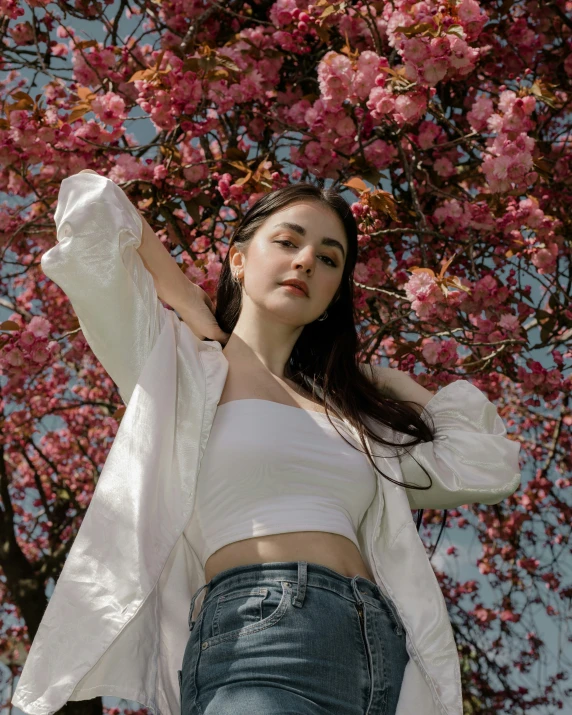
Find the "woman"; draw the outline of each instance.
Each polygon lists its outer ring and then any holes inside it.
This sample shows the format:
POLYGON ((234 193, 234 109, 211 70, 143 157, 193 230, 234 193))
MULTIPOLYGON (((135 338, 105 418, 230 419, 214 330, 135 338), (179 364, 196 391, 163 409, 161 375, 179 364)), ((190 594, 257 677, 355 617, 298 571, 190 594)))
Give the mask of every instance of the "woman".
POLYGON ((301 183, 266 195, 249 210, 237 228, 222 267, 215 315, 206 294, 189 282, 118 186, 103 177, 83 172, 62 182, 55 218, 59 243, 42 256, 43 271, 68 294, 93 352, 117 384, 127 408, 95 492, 31 648, 12 702, 30 715, 52 713, 66 702, 110 694, 138 701, 156 713, 378 713, 462 714, 458 656, 444 600, 412 519, 411 509, 452 507, 472 502, 498 503, 519 485, 518 443, 509 440, 497 410, 477 388, 461 379, 432 394, 398 371, 373 370, 370 376, 359 366, 351 279, 357 256, 357 229, 347 203, 338 194, 301 183), (305 282, 301 293, 283 285, 292 280, 305 282), (157 296, 176 309, 183 321, 161 305, 157 296))

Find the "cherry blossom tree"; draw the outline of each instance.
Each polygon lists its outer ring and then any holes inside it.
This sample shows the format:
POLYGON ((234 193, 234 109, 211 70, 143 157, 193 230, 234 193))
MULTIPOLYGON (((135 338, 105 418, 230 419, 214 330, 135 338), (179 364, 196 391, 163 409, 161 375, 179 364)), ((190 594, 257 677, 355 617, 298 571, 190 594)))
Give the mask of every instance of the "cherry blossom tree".
MULTIPOLYGON (((572 168, 570 105, 572 98, 572 4, 568 1, 394 0, 390 2, 303 0, 168 0, 92 1, 0 0, 2 36, 0 142, 0 238, 2 263, 0 344, 2 447, 0 455, 0 568, 2 685, 12 687, 89 503, 124 410, 115 386, 90 351, 66 295, 41 272, 40 256, 55 243, 54 213, 60 181, 88 167, 118 183, 156 231, 188 277, 214 298, 220 268, 235 223, 261 195, 291 182, 313 180, 340 188, 349 199, 359 227, 360 254, 354 277, 365 361, 382 362, 410 373, 432 391, 460 377, 471 381, 496 404, 512 439, 521 442, 523 484, 515 494, 496 506, 473 504, 449 511, 439 567, 433 563, 449 607, 461 659, 465 713, 549 713, 569 707, 570 523, 572 312, 571 238, 572 168), (445 566, 458 560, 466 534, 478 544, 477 578, 455 579, 445 566), (550 643, 539 622, 552 624, 561 640, 550 643)), ((444 513, 426 510, 420 533, 430 554, 444 513)), ((67 703, 62 713, 115 712, 98 699, 67 703)))

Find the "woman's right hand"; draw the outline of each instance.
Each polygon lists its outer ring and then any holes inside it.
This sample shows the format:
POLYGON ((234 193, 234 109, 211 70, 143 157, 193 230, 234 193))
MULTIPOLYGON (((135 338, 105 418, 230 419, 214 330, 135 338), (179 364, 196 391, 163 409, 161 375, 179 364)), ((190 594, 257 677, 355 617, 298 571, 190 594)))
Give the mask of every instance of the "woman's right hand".
POLYGON ((182 319, 197 337, 201 340, 205 338, 218 341, 224 346, 230 337, 230 334, 224 332, 219 326, 214 314, 215 310, 213 303, 207 293, 199 286, 189 281, 190 299, 186 305, 177 307, 177 311, 180 315, 182 319))

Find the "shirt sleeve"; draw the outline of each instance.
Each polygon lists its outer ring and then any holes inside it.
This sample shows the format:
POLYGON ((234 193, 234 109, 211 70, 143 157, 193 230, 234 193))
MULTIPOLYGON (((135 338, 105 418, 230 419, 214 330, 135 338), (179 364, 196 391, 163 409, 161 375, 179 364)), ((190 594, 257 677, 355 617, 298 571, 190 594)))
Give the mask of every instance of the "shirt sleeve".
POLYGON ((409 449, 410 453, 399 457, 404 483, 428 486, 430 482, 420 465, 431 475, 432 485, 428 490, 406 489, 411 509, 448 509, 470 503, 497 504, 517 490, 521 481, 519 462, 520 443, 508 438, 506 428, 494 404, 489 401, 483 392, 466 380, 459 380, 440 389, 424 407, 432 418, 435 429, 435 441, 421 443, 409 449))
POLYGON ((142 221, 137 211, 121 188, 108 178, 90 173, 79 173, 61 181, 55 216, 57 243, 42 255, 41 264, 44 273, 66 293, 73 307, 86 340, 95 355, 116 385, 124 404, 128 403, 143 367, 165 323, 167 309, 163 307, 156 293, 153 277, 146 268, 137 250, 141 243, 142 221))

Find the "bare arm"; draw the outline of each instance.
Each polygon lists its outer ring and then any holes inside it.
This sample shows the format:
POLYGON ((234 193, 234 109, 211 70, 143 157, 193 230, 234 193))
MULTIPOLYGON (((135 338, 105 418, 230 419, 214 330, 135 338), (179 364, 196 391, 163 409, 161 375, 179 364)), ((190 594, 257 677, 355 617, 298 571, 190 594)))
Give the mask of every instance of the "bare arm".
POLYGON ((137 250, 146 268, 152 275, 157 293, 160 298, 180 313, 186 304, 195 299, 198 287, 185 276, 175 259, 171 255, 140 212, 143 227, 141 244, 137 250))
POLYGON ((195 284, 185 276, 178 264, 168 251, 140 212, 138 212, 142 220, 142 238, 141 243, 137 250, 148 272, 152 275, 156 291, 159 298, 175 309, 181 318, 201 341, 206 337, 220 342, 224 344, 228 341, 229 335, 221 330, 214 316, 214 307, 207 293, 199 286, 195 284))
POLYGON ((384 367, 377 365, 364 365, 362 369, 368 377, 372 375, 371 379, 380 387, 388 392, 394 399, 401 400, 411 400, 424 407, 435 394, 420 385, 406 373, 394 368, 384 367))

